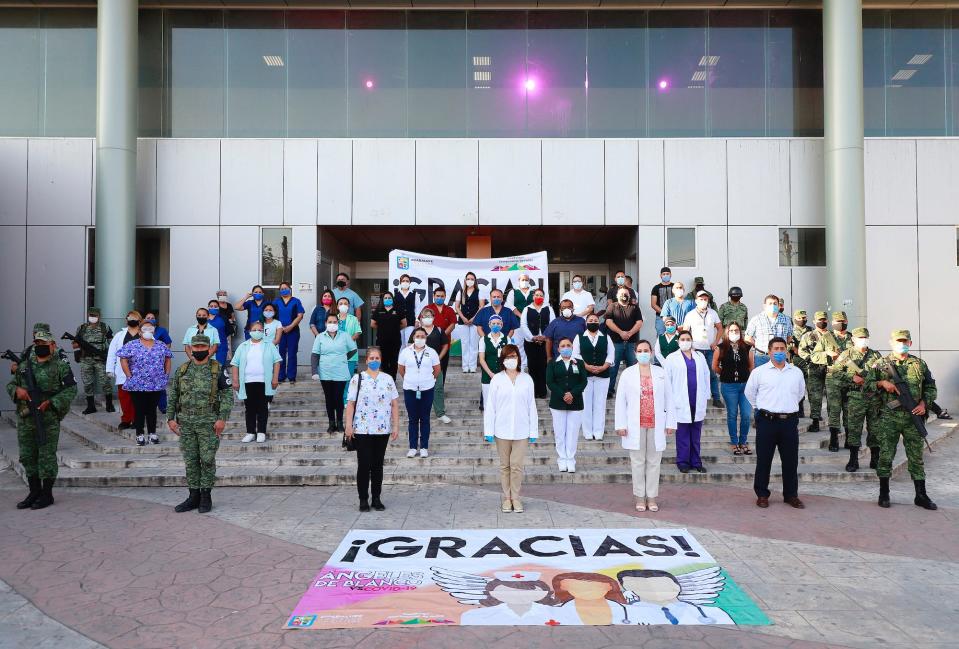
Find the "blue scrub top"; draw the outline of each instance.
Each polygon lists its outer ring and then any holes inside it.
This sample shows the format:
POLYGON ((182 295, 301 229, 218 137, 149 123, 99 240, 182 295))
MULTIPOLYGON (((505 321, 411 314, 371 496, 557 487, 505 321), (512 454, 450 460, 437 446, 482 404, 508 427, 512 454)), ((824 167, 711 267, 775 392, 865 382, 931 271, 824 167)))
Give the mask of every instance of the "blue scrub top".
POLYGON ((480 309, 473 321, 473 325, 481 327, 485 334, 490 334, 489 321, 495 314, 502 318, 503 322, 503 333, 508 334, 509 332, 520 328, 521 323, 514 313, 509 309, 503 306, 497 315, 494 311, 492 305, 488 305, 480 309))
POLYGON ((559 317, 551 321, 542 334, 552 341, 553 356, 558 356, 558 347, 559 341, 563 338, 568 338, 573 341, 576 336, 586 331, 586 323, 585 319, 579 316, 575 316, 569 320, 559 317))
POLYGON ((293 296, 288 303, 284 303, 283 298, 277 297, 272 304, 276 310, 276 319, 285 327, 290 325, 298 314, 304 314, 305 310, 300 300, 293 296))
POLYGON ((251 323, 262 319, 262 312, 265 307, 270 304, 271 304, 265 297, 258 306, 254 299, 247 300, 243 305, 243 308, 247 311, 248 315, 244 329, 248 331, 251 323))
POLYGON ((350 287, 342 290, 338 288, 333 288, 334 297, 337 301, 342 298, 346 298, 350 300, 351 312, 353 312, 364 305, 364 300, 354 291, 350 287))
POLYGON ((221 364, 225 366, 226 359, 229 346, 227 342, 229 338, 227 331, 229 324, 227 320, 218 315, 208 320, 208 325, 216 329, 219 339, 219 346, 215 355, 216 360, 221 364))

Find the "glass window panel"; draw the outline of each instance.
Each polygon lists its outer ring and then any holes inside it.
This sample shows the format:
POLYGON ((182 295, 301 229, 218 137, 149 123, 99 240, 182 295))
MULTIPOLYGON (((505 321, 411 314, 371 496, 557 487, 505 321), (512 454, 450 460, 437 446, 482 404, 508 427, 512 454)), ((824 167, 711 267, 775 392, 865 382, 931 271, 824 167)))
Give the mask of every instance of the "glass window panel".
POLYGON ((94 136, 96 123, 96 10, 69 9, 41 10, 41 21, 44 27, 45 49, 44 115, 43 136, 94 136))
POLYGON ((462 136, 467 133, 467 108, 466 104, 467 82, 470 69, 467 58, 466 12, 425 12, 415 11, 408 13, 409 80, 409 137, 439 137, 462 136))
POLYGON ((700 64, 706 53, 706 13, 702 11, 655 11, 649 13, 649 135, 655 137, 700 137, 705 135, 705 89, 702 82, 693 81, 694 74, 700 70, 700 64))
POLYGON ((407 133, 407 55, 405 13, 397 11, 357 11, 348 13, 348 32, 347 39, 349 132, 352 137, 405 137, 407 133))
POLYGON ((822 29, 822 16, 820 11, 770 11, 767 41, 767 136, 823 136, 822 29))
POLYGON ((276 287, 283 281, 290 282, 292 278, 292 228, 262 228, 261 233, 262 240, 261 263, 261 283, 265 286, 276 287))
POLYGON ((586 60, 587 51, 585 11, 532 11, 528 18, 527 86, 527 118, 529 135, 540 137, 584 137, 586 130, 586 83, 587 79, 586 60))
POLYGON ((227 56, 227 137, 286 136, 286 81, 287 61, 283 11, 227 11, 226 16, 227 56))
POLYGON ((595 137, 642 137, 646 135, 646 13, 638 11, 593 11, 588 14, 588 134, 595 137))
POLYGON ((168 71, 166 76, 168 111, 164 129, 169 137, 224 137, 225 51, 222 11, 167 10, 165 16, 166 52, 168 71))
POLYGON ((468 14, 469 113, 469 133, 475 137, 522 137, 526 135, 526 89, 527 11, 475 11, 468 14))
POLYGON ((944 38, 945 12, 937 10, 890 11, 889 58, 886 79, 886 117, 887 135, 909 135, 928 136, 945 135, 945 73, 944 38))
POLYGON ((707 84, 707 112, 710 136, 761 136, 765 134, 765 55, 764 46, 766 11, 710 11, 709 16, 708 54, 690 80, 693 85, 701 82, 707 84))
POLYGON ((138 20, 138 30, 139 34, 138 47, 139 88, 138 95, 138 129, 140 137, 162 137, 162 90, 163 86, 162 77, 162 21, 163 13, 158 10, 140 10, 138 20))
POLYGON ((789 267, 815 266, 821 267, 826 265, 826 259, 825 228, 779 228, 779 252, 780 266, 789 267))
POLYGON ((3 94, 0 104, 0 136, 36 136, 40 134, 41 96, 43 68, 43 53, 38 11, 34 9, 0 9, 0 84, 3 94))
POLYGON ((161 228, 139 228, 136 234, 136 249, 135 282, 137 286, 169 286, 169 229, 161 228))
POLYGON ((673 267, 696 267, 696 228, 685 228, 671 227, 667 229, 667 265, 673 267))
POLYGON ((345 11, 292 11, 287 13, 288 39, 288 133, 290 137, 345 137, 347 132, 346 50, 345 11))
POLYGON ((885 25, 888 14, 884 11, 863 11, 863 69, 864 91, 864 135, 869 136, 885 136, 885 88, 886 68, 884 39, 886 35, 885 25))

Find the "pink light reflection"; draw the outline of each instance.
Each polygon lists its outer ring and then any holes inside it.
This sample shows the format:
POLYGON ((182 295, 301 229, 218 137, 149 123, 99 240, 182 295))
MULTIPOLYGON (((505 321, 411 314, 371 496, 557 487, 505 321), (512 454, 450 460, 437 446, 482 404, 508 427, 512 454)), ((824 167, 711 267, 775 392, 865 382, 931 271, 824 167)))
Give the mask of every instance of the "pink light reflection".
POLYGON ((661 91, 669 88, 669 81, 666 79, 661 79, 658 83, 658 87, 661 91))
POLYGON ((364 84, 367 89, 371 89, 374 87, 374 83, 372 79, 367 79, 364 84))
POLYGON ((524 87, 527 92, 534 92, 537 87, 537 82, 535 78, 527 78, 524 83, 524 87))

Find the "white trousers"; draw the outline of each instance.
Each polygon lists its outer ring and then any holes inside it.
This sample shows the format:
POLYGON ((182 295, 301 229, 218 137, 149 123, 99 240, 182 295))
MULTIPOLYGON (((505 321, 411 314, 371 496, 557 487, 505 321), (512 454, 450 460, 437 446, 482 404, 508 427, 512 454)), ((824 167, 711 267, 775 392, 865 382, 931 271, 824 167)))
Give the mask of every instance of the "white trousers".
POLYGON ((490 384, 481 384, 481 390, 484 408, 488 405, 486 402, 487 401, 490 384))
POLYGON ((582 431, 585 439, 595 439, 599 440, 603 438, 606 420, 606 412, 607 394, 610 378, 590 376, 587 380, 587 385, 583 393, 584 407, 582 418, 582 431))
POLYGON ((569 465, 575 466, 575 458, 582 415, 582 411, 577 410, 573 411, 551 409, 555 444, 560 468, 569 465))
POLYGON ((629 454, 632 473, 633 493, 636 498, 657 498, 659 489, 662 452, 655 450, 655 430, 651 428, 640 429, 640 440, 641 448, 637 450, 630 450, 629 454))
POLYGON ((462 366, 464 370, 476 370, 478 352, 479 338, 474 325, 469 325, 457 324, 454 328, 452 338, 461 341, 461 350, 462 366))

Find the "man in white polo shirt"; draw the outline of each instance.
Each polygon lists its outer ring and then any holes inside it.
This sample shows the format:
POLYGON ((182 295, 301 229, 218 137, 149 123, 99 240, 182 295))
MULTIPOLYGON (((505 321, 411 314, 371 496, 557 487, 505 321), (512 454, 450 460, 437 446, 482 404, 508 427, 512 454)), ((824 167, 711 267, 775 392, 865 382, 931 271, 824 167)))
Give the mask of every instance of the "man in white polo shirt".
POLYGON ((745 386, 745 396, 754 408, 757 433, 756 438, 757 459, 754 480, 754 490, 757 496, 757 507, 768 508, 770 492, 768 488, 771 466, 774 453, 778 448, 782 466, 783 494, 784 502, 800 510, 805 506, 798 497, 798 415, 799 403, 805 394, 805 380, 802 371, 787 362, 787 344, 784 338, 776 336, 770 339, 768 345, 771 361, 753 370, 745 386))
POLYGON ((580 317, 585 318, 595 310, 595 302, 593 297, 589 291, 585 290, 582 275, 574 275, 571 284, 572 288, 562 295, 562 300, 570 300, 573 304, 574 315, 580 317))
MULTIPOLYGON (((690 332, 693 338, 693 347, 704 355, 707 365, 711 368, 714 352, 722 336, 722 325, 718 313, 708 305, 712 296, 706 291, 701 289, 696 295, 696 308, 686 314, 681 328, 690 332)), ((710 369, 710 388, 713 405, 717 407, 723 406, 719 395, 718 376, 710 369)))

